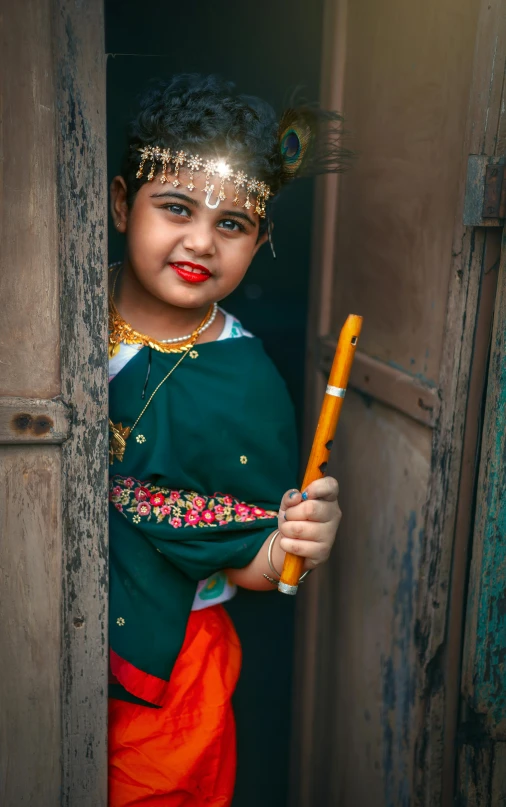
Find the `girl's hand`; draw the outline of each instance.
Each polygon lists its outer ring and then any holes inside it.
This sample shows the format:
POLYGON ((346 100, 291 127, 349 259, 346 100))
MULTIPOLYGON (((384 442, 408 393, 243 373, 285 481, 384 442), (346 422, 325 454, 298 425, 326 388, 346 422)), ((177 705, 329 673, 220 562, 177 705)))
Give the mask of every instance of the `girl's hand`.
MULTIPOLYGON (((281 572, 286 551, 305 558, 304 570, 310 570, 327 560, 334 542, 341 515, 337 499, 339 489, 337 481, 330 477, 325 477, 310 484, 302 494, 296 490, 289 490, 282 498, 278 519, 279 535, 273 546, 272 557, 274 568, 281 572)), ((242 569, 230 569, 226 571, 230 581, 245 588, 256 590, 271 590, 273 585, 264 577, 273 575, 268 563, 268 552, 274 532, 270 534, 251 563, 242 569)))
POLYGON ((283 551, 305 558, 304 570, 312 569, 327 561, 334 543, 341 516, 338 500, 339 485, 333 477, 325 477, 312 482, 303 493, 296 490, 287 491, 283 497, 280 508, 278 522, 280 533, 278 541, 280 547, 283 551))

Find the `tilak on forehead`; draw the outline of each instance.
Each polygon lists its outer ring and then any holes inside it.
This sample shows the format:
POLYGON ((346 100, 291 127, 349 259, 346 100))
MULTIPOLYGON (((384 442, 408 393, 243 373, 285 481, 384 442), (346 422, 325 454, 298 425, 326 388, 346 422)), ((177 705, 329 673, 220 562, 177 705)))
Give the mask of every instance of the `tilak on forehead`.
POLYGON ((202 170, 205 175, 205 186, 202 191, 206 194, 206 205, 212 209, 216 209, 222 201, 226 201, 225 183, 230 181, 234 186, 234 192, 233 205, 239 205, 239 194, 243 189, 247 199, 242 206, 248 210, 253 207, 260 218, 265 218, 266 212, 266 203, 271 194, 270 187, 265 183, 247 175, 241 170, 236 171, 223 159, 204 159, 198 154, 191 154, 181 150, 163 149, 157 146, 138 147, 141 156, 139 168, 136 175, 139 180, 143 177, 146 163, 150 163, 150 168, 146 179, 151 182, 155 176, 157 164, 161 164, 160 182, 163 184, 171 181, 176 188, 182 184, 179 178, 179 172, 184 166, 189 173, 189 181, 185 188, 192 192, 196 188, 193 181, 195 173, 202 170), (251 201, 250 196, 255 196, 255 202, 251 201), (168 173, 173 176, 173 180, 169 179, 168 173), (211 201, 214 193, 215 200, 211 201), (214 178, 216 182, 210 182, 214 178))

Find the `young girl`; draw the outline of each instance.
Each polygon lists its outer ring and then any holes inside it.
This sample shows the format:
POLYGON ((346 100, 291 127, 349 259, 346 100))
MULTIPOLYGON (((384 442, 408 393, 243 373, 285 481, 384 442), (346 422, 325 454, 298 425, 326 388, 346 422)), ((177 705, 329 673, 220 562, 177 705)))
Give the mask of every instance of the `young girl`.
POLYGON ((231 622, 221 604, 234 595, 236 585, 265 591, 289 552, 305 557, 308 571, 328 559, 340 518, 337 481, 327 476, 300 492, 296 489, 297 458, 292 407, 284 384, 258 341, 217 304, 239 285, 256 253, 268 238, 270 201, 317 150, 309 113, 289 113, 279 130, 272 108, 257 99, 234 94, 233 86, 218 79, 184 75, 156 88, 145 97, 133 126, 122 176, 115 177, 111 186, 111 208, 115 226, 126 236, 125 259, 110 272, 110 454, 111 466, 110 565, 110 807, 194 807, 231 805, 235 773, 235 738, 231 699, 240 669, 241 647, 231 622))

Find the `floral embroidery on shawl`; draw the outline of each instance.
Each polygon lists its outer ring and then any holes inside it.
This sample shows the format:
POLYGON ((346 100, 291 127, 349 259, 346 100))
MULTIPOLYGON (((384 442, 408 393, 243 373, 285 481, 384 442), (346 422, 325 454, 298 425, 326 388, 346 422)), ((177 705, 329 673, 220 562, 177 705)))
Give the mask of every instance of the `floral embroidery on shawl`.
POLYGON ((154 520, 158 523, 166 520, 173 528, 192 527, 210 527, 225 526, 233 522, 252 522, 264 519, 272 519, 277 517, 277 511, 268 510, 245 503, 228 495, 217 493, 211 496, 204 496, 192 491, 172 490, 155 486, 149 483, 143 483, 130 477, 127 478, 116 476, 111 479, 109 499, 120 512, 133 514, 132 521, 137 524, 146 521, 154 520))

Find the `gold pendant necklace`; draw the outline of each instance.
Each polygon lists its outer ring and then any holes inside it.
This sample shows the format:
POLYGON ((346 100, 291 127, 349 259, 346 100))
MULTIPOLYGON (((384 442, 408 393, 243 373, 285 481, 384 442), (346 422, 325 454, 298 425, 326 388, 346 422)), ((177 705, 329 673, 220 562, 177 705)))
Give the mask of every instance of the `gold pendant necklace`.
POLYGON ((109 417, 109 461, 112 465, 116 458, 119 462, 123 461, 126 448, 126 442, 136 427, 160 388, 192 350, 201 332, 216 311, 215 304, 211 306, 204 319, 186 341, 187 337, 183 337, 186 343, 177 347, 153 340, 149 337, 136 331, 122 319, 114 304, 114 292, 119 269, 114 279, 112 290, 109 299, 109 324, 111 329, 111 314, 113 330, 110 330, 109 339, 109 354, 110 358, 118 352, 121 340, 129 344, 141 344, 166 353, 184 353, 160 382, 155 389, 137 418, 132 427, 125 426, 120 422, 115 425, 109 417))
POLYGON ((130 426, 123 428, 122 423, 114 424, 110 418, 109 421, 109 429, 110 433, 109 444, 109 458, 110 464, 113 464, 115 457, 121 463, 123 460, 126 447, 126 441, 131 432, 130 426))
POLYGON ((158 391, 176 369, 190 352, 193 346, 191 345, 171 369, 159 383, 149 398, 146 404, 135 421, 132 427, 123 427, 122 422, 115 424, 109 417, 109 429, 110 433, 109 444, 109 460, 111 465, 116 458, 119 462, 123 462, 126 446, 126 442, 136 427, 158 391))

